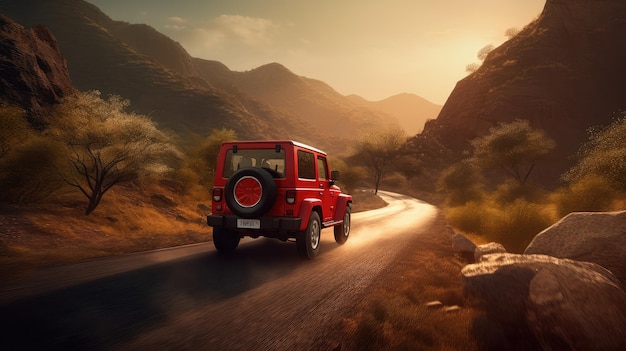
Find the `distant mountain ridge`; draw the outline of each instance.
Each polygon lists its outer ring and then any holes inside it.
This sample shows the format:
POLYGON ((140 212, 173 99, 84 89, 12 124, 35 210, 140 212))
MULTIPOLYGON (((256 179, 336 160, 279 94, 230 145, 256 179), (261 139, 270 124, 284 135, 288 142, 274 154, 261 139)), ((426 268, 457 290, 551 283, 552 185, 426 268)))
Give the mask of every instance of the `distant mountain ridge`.
POLYGON ((406 93, 401 93, 379 101, 368 101, 357 95, 349 95, 348 98, 355 103, 368 108, 372 110, 387 114, 396 118, 401 127, 409 133, 409 135, 414 135, 420 133, 423 129, 425 123, 429 120, 437 118, 442 107, 414 94, 406 93))
POLYGON ((183 134, 191 132, 206 135, 214 128, 229 128, 235 130, 240 138, 248 139, 271 138, 289 138, 311 143, 332 152, 343 151, 361 131, 381 127, 390 122, 388 116, 355 103, 335 91, 325 83, 296 75, 280 64, 272 63, 247 72, 233 72, 221 63, 191 57, 182 46, 148 25, 127 23, 113 20, 93 5, 81 0, 22 0, 18 1, 0 0, 0 11, 27 27, 42 24, 49 28, 56 37, 67 64, 74 86, 80 90, 100 90, 104 95, 117 94, 131 101, 131 110, 148 115, 161 126, 183 134))
POLYGON ((587 130, 590 126, 606 125, 626 109, 626 64, 626 2, 622 0, 547 0, 545 7, 539 18, 527 26, 516 36, 491 52, 479 69, 459 82, 444 105, 437 119, 427 122, 422 136, 438 141, 460 157, 464 150, 470 150, 469 140, 485 134, 492 126, 517 119, 528 119, 534 128, 542 129, 558 143, 555 152, 533 172, 535 182, 554 185, 558 183, 559 175, 573 164, 571 157, 588 137, 587 130))

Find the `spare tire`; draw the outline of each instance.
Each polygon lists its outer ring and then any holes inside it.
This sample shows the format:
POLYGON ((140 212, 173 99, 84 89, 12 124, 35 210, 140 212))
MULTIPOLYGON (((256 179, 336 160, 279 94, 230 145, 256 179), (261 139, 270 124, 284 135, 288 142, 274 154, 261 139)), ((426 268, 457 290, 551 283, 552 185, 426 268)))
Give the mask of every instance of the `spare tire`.
POLYGON ((263 169, 259 168, 244 168, 234 173, 227 182, 225 188, 225 201, 232 212, 237 215, 244 218, 256 218, 264 214, 272 207, 276 197, 276 185, 273 178, 270 173, 263 169))

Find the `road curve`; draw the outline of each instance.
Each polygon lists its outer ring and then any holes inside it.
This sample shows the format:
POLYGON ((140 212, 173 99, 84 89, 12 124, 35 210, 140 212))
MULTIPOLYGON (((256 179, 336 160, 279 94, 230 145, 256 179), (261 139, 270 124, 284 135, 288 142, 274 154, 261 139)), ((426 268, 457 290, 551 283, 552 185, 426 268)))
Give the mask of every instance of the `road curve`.
POLYGON ((128 349, 227 350, 270 349, 279 350, 316 349, 333 349, 341 344, 340 332, 337 328, 341 321, 361 299, 365 289, 408 245, 425 233, 437 214, 435 207, 407 196, 380 191, 379 195, 389 204, 385 208, 353 214, 350 238, 344 246, 335 244, 332 228, 323 230, 320 254, 314 261, 304 261, 298 258, 294 244, 267 239, 243 240, 233 257, 217 255, 211 243, 92 261, 48 270, 11 286, 0 286, 0 348, 4 350, 23 349, 70 350, 128 349))

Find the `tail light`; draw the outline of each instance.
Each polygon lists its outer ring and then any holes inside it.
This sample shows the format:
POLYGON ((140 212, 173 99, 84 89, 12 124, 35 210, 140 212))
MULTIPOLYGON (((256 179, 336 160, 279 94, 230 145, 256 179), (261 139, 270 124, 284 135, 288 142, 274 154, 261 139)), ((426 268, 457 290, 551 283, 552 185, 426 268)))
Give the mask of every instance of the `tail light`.
POLYGON ((295 204, 296 200, 296 191, 294 190, 287 190, 286 193, 286 200, 287 204, 295 204))
POLYGON ((219 202, 222 200, 223 190, 220 188, 213 188, 212 195, 213 201, 218 202, 219 202))

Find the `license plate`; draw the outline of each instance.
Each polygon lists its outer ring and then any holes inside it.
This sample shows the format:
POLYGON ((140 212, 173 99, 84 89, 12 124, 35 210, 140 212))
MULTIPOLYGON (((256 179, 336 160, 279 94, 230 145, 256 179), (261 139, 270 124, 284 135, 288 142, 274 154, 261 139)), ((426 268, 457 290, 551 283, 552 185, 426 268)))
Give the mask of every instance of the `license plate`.
POLYGON ((260 229, 260 220, 258 219, 237 219, 237 228, 250 229, 260 229))

